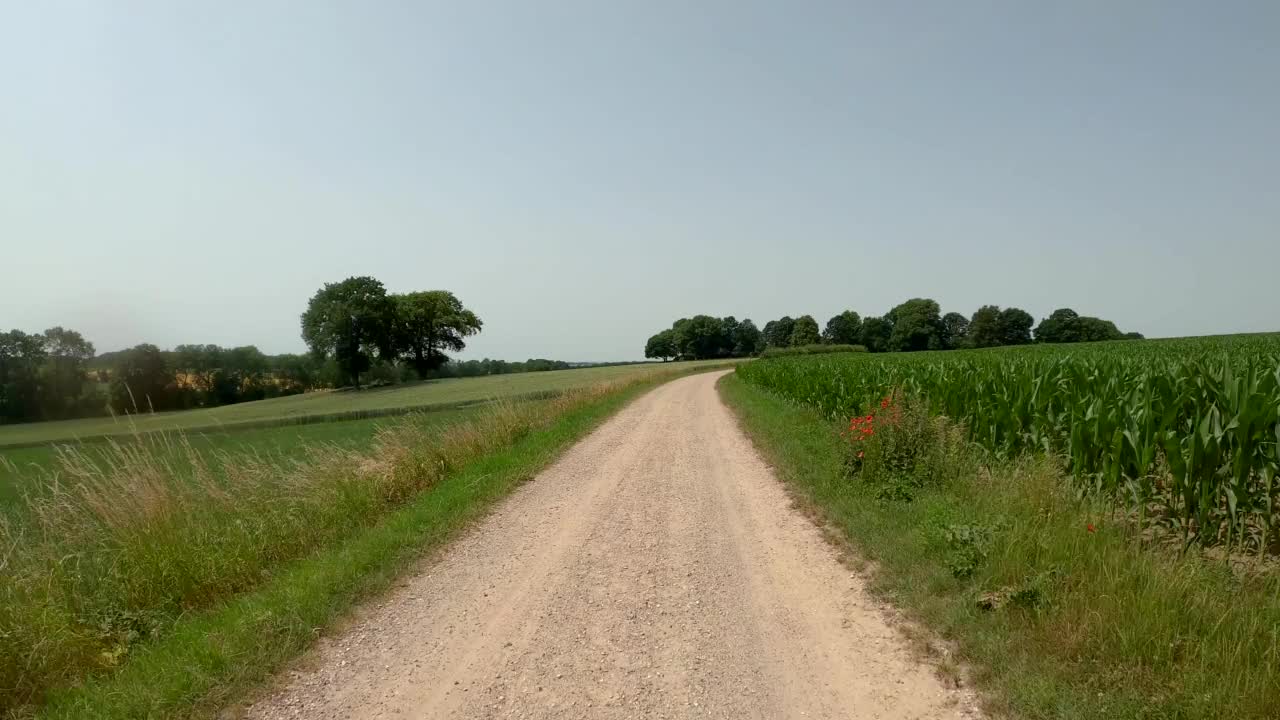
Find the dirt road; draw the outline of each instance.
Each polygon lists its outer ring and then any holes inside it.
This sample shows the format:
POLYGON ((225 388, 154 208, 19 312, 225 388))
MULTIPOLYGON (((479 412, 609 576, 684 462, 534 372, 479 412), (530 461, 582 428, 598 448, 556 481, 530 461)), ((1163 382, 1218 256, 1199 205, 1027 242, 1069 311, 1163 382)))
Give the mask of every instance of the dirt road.
POLYGON ((280 689, 247 710, 252 718, 926 718, 975 718, 969 697, 948 687, 908 652, 905 642, 809 520, 800 515, 716 395, 714 373, 672 381, 633 403, 513 495, 459 541, 319 648, 303 669, 281 680, 280 689))

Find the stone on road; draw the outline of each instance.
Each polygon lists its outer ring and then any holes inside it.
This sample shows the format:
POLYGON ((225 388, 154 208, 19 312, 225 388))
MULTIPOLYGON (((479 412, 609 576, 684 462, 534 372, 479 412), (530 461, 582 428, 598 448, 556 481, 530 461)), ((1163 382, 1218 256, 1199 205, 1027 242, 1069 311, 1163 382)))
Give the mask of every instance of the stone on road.
POLYGON ((584 439, 378 602, 362 608, 336 635, 321 640, 312 656, 246 712, 253 718, 960 718, 977 716, 968 693, 952 688, 912 654, 902 636, 813 524, 792 507, 789 498, 716 394, 717 372, 677 379, 644 395, 584 439))

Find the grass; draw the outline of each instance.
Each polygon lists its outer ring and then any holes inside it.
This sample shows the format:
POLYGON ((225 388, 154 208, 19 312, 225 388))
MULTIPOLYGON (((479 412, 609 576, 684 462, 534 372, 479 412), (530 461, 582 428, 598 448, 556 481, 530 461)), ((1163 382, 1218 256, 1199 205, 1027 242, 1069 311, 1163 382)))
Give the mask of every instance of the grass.
POLYGON ((512 397, 556 393, 606 382, 715 364, 720 361, 640 364, 435 380, 356 391, 323 391, 204 409, 141 414, 124 417, 105 417, 0 426, 0 448, 162 430, 211 430, 237 424, 285 423, 337 414, 376 413, 408 408, 424 410, 512 397))
MULTIPOLYGON (((324 445, 354 450, 368 447, 380 429, 402 422, 399 417, 378 417, 333 422, 240 429, 217 429, 184 433, 185 438, 196 452, 207 458, 228 453, 270 458, 280 464, 299 458, 317 446, 324 445)), ((39 493, 48 487, 50 474, 57 471, 59 455, 69 450, 81 453, 96 462, 104 461, 113 451, 109 444, 53 443, 35 446, 0 450, 0 514, 15 512, 21 505, 22 496, 27 493, 39 493)), ((470 407, 411 414, 406 419, 424 428, 447 426, 473 415, 479 407, 470 407)), ((119 442, 139 442, 140 438, 125 436, 119 442)))
POLYGON ((1280 703, 1280 588, 1275 573, 1232 571, 1223 561, 1141 545, 1130 524, 1094 502, 1078 497, 1054 460, 1030 455, 1003 462, 989 461, 969 445, 947 480, 910 488, 908 502, 876 485, 849 477, 850 450, 841 428, 807 407, 791 404, 731 375, 722 380, 721 393, 756 444, 791 490, 845 536, 869 565, 873 589, 954 649, 943 670, 965 667, 995 716, 1045 719, 1128 718, 1274 718, 1280 703))
POLYGON ((0 573, 0 711, 22 716, 35 710, 47 717, 158 717, 210 715, 293 656, 355 601, 377 591, 423 551, 435 547, 636 394, 662 380, 706 366, 642 374, 536 402, 493 404, 434 434, 404 419, 379 432, 369 449, 354 451, 321 445, 287 465, 260 464, 240 454, 221 455, 219 475, 200 454, 179 444, 150 450, 144 444, 168 442, 169 436, 144 436, 143 445, 125 445, 102 464, 69 462, 66 470, 83 481, 34 502, 24 524, 0 523, 0 541, 6 573, 0 573))

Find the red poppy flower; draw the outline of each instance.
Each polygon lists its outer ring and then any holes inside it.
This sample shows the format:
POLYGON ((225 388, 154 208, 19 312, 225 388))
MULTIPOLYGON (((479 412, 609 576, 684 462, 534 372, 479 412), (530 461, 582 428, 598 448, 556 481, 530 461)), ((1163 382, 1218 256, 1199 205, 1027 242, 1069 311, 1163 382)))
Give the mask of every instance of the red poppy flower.
POLYGON ((1094 524, 1090 523, 1088 524, 1087 525, 1087 532, 1092 533, 1096 532, 1096 528, 1095 528, 1094 524))

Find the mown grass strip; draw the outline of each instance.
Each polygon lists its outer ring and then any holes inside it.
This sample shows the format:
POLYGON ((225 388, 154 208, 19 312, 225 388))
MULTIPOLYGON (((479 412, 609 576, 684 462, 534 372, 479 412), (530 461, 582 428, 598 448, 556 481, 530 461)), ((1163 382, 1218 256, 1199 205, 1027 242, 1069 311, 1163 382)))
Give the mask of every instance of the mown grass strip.
POLYGON ((1280 707, 1280 585, 1274 575, 1234 575, 1219 561, 1140 547, 1131 525, 1116 518, 1106 504, 1080 500, 1054 461, 1032 456, 988 466, 941 486, 920 488, 911 502, 877 500, 874 489, 849 477, 846 470, 848 447, 836 424, 811 409, 785 401, 731 375, 721 381, 721 393, 783 482, 841 532, 870 564, 873 589, 956 649, 951 663, 967 666, 994 716, 1035 719, 1138 718, 1146 719, 1275 718, 1280 707))
POLYGON ((210 611, 182 619, 162 640, 138 649, 116 673, 50 693, 39 717, 71 718, 210 717, 303 650, 353 604, 382 590, 424 552, 437 548, 520 483, 526 481, 626 403, 670 376, 625 388, 563 415, 548 427, 530 433, 507 448, 470 463, 377 524, 340 545, 324 549, 288 567, 254 591, 234 598, 210 611))

